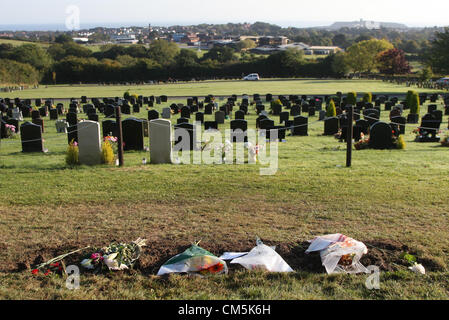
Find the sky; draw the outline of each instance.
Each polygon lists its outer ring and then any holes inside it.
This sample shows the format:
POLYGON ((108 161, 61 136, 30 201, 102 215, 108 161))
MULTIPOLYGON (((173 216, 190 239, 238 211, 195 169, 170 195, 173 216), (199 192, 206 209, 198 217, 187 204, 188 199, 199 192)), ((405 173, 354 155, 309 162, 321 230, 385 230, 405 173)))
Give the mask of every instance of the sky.
POLYGON ((125 27, 132 24, 139 25, 161 25, 240 22, 253 22, 260 21, 272 23, 285 27, 291 26, 300 27, 321 26, 328 25, 336 21, 375 20, 373 21, 403 23, 411 27, 424 26, 441 26, 449 25, 449 21, 447 17, 449 10, 449 1, 443 0, 338 0, 223 0, 109 0, 16 0, 10 1, 0 0, 0 7, 1 17, 0 25, 21 25, 56 24, 65 25, 67 19, 73 18, 73 13, 79 10, 79 17, 80 25, 99 25, 123 23, 125 27), (77 9, 73 12, 73 5, 77 9))

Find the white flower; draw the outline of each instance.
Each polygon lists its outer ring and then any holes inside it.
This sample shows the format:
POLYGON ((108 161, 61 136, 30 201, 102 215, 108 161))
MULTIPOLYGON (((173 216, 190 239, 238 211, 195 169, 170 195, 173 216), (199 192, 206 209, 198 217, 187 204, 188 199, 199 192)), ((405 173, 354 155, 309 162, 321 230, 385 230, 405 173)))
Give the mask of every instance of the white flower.
POLYGON ((421 264, 416 264, 415 262, 415 265, 411 267, 409 267, 410 270, 416 273, 425 275, 425 269, 423 265, 421 264))
POLYGON ((95 268, 93 264, 92 266, 92 260, 90 259, 85 259, 81 262, 81 266, 87 269, 91 270, 95 268))
POLYGON ((110 270, 118 271, 128 269, 128 267, 127 266, 123 264, 119 265, 119 262, 116 260, 114 259, 117 257, 118 253, 112 253, 112 254, 105 256, 103 256, 104 260, 104 262, 110 270))

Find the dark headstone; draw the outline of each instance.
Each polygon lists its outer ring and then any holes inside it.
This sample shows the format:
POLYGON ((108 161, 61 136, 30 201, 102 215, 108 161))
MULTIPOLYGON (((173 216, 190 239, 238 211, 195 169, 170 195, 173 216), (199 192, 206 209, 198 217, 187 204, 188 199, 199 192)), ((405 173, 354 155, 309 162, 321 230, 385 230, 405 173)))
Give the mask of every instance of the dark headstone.
POLYGON ((24 122, 26 123, 22 124, 20 129, 22 145, 22 152, 44 152, 43 145, 42 134, 42 130, 40 126, 29 122, 24 122))
POLYGON ((124 151, 135 150, 139 151, 144 149, 144 124, 142 120, 133 118, 130 118, 122 121, 123 138, 124 146, 124 151))
POLYGON ((325 118, 324 123, 324 135, 333 135, 339 132, 339 119, 336 117, 328 117, 330 118, 325 118))
POLYGON ((384 122, 375 122, 370 129, 370 137, 369 144, 371 148, 378 149, 388 149, 392 147, 392 130, 390 125, 384 122))
POLYGON ((308 134, 308 117, 298 116, 294 118, 293 130, 292 135, 299 136, 307 136, 308 134))
POLYGON ((103 138, 110 135, 117 137, 118 135, 118 131, 116 121, 112 120, 106 120, 102 122, 102 124, 103 138))

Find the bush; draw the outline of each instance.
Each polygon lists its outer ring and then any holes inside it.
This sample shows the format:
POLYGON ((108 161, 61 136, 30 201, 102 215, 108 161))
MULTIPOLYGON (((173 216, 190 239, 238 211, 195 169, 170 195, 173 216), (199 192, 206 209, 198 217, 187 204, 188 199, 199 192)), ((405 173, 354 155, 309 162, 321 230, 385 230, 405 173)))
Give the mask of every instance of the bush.
POLYGON ((331 99, 328 106, 326 110, 326 117, 335 117, 336 115, 336 109, 335 104, 333 99, 331 99))
POLYGON ((396 148, 399 149, 405 149, 406 147, 406 145, 403 135, 400 135, 397 140, 396 143, 396 148))
POLYGON ((414 93, 414 91, 410 90, 409 90, 406 95, 405 102, 406 107, 410 108, 411 107, 412 97, 414 93))
POLYGON ((131 96, 129 90, 124 93, 124 98, 125 100, 129 100, 130 96, 131 96))
POLYGON ((277 105, 281 107, 282 109, 282 101, 281 103, 280 99, 275 100, 271 101, 271 108, 273 108, 273 106, 277 105))
POLYGON ((67 150, 66 157, 66 164, 70 166, 74 166, 79 164, 79 151, 77 143, 72 140, 69 145, 67 150))
POLYGON ((368 92, 370 93, 365 93, 363 97, 363 100, 361 100, 365 103, 371 103, 372 101, 372 93, 368 92))
POLYGON ((349 92, 347 95, 347 97, 346 101, 347 105, 351 105, 355 106, 357 102, 357 93, 355 92, 349 92))
POLYGON ((114 162, 115 158, 113 148, 110 142, 109 141, 105 141, 102 146, 102 150, 101 157, 102 163, 105 164, 112 165, 114 162))
POLYGON ((411 101, 409 106, 410 108, 410 113, 413 114, 419 114, 420 110, 420 102, 419 95, 417 92, 413 92, 412 96, 411 97, 411 101))

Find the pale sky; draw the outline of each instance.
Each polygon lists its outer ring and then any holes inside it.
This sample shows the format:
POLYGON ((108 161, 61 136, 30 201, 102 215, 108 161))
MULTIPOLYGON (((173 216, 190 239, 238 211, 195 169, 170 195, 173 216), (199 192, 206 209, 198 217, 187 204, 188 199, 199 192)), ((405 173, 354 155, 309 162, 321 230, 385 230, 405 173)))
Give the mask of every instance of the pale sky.
POLYGON ((284 26, 326 25, 335 21, 353 21, 361 19, 385 22, 395 22, 404 23, 410 26, 436 26, 449 25, 448 13, 449 9, 449 0, 443 0, 327 0, 184 0, 24 0, 0 0, 0 8, 1 16, 0 25, 24 24, 64 24, 67 16, 66 10, 69 5, 79 6, 81 27, 84 24, 118 23, 123 22, 140 24, 149 22, 153 25, 164 24, 186 24, 264 21, 284 26))

